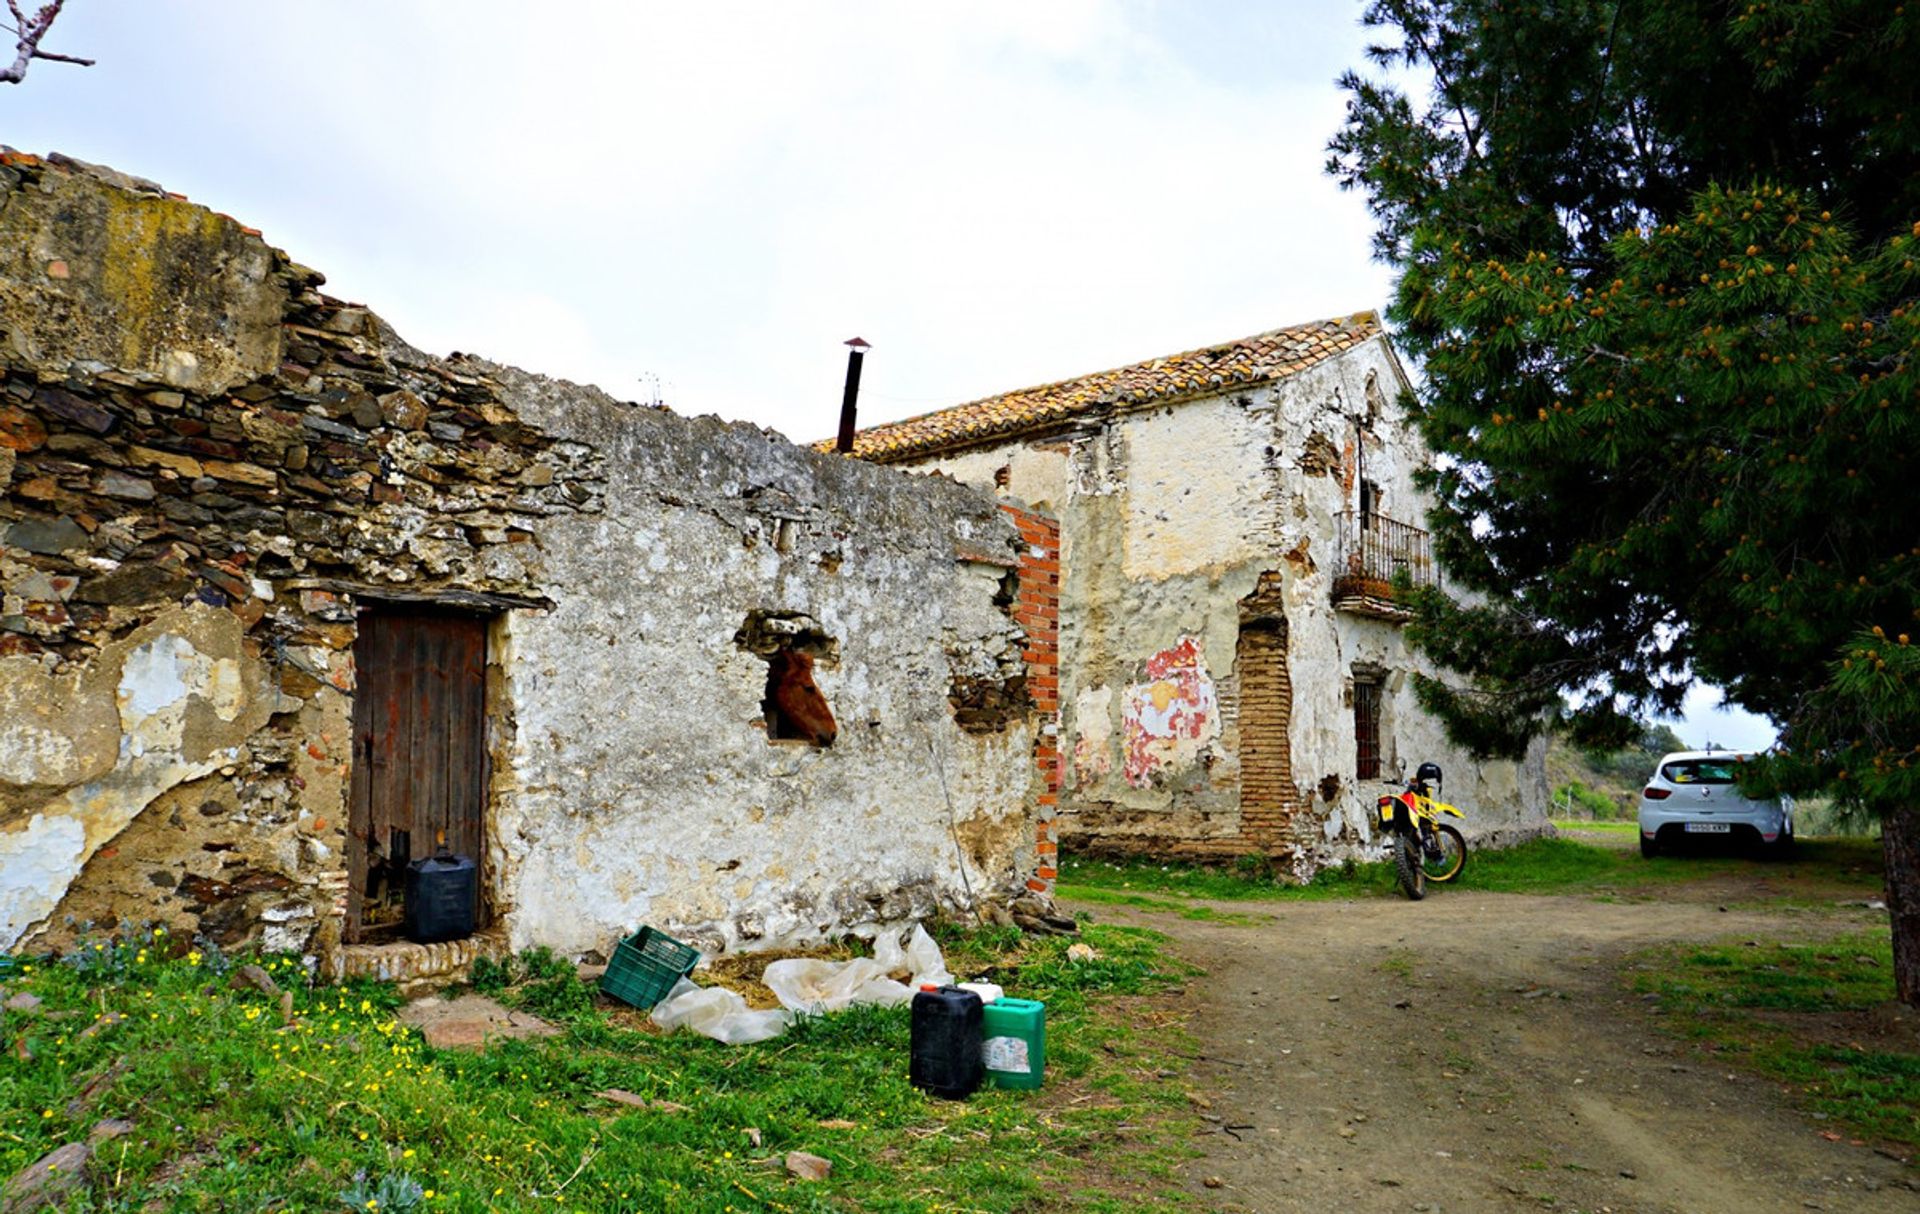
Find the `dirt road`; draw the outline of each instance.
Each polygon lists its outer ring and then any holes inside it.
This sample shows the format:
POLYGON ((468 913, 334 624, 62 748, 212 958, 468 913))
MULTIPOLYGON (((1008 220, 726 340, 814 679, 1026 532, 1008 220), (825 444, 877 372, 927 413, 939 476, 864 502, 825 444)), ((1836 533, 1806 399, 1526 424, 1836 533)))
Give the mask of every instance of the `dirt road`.
MULTIPOLYGON (((1168 914, 1094 906, 1103 919, 1148 924, 1177 940, 1176 950, 1208 971, 1192 990, 1206 1133, 1188 1175, 1205 1208, 1234 1212, 1560 1210, 1756 1214, 1767 1211, 1920 1211, 1919 1174, 1865 1146, 1830 1140, 1773 1083, 1736 1072, 1662 1032, 1652 1008, 1621 984, 1618 970, 1627 952, 1666 940, 1819 938, 1885 920, 1862 908, 1746 909, 1698 888, 1654 903, 1444 891, 1416 904, 1395 899, 1273 904, 1220 904, 1220 909, 1272 917, 1255 923, 1195 921, 1168 914)), ((1916 1021, 1902 1016, 1894 1031, 1911 1034, 1916 1021)))

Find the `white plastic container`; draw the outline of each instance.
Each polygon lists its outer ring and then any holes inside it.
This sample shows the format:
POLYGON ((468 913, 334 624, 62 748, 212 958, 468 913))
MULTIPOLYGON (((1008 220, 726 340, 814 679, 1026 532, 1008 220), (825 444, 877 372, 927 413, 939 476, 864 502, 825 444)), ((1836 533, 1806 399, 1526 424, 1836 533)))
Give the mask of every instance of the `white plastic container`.
POLYGON ((979 997, 983 1005, 990 1004, 1001 998, 1004 994, 1003 988, 997 984, 986 982, 964 982, 956 985, 961 989, 973 992, 979 997))

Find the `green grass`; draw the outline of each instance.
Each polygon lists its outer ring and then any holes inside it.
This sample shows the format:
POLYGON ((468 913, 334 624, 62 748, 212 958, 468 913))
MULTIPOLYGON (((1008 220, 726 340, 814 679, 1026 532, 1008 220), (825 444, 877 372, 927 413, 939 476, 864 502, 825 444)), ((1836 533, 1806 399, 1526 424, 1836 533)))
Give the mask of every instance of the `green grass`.
POLYGON ((1390 892, 1393 887, 1390 865, 1360 864, 1329 868, 1305 885, 1239 865, 1231 868, 1179 863, 1158 864, 1136 860, 1110 861, 1063 857, 1056 889, 1059 898, 1125 903, 1130 895, 1151 903, 1168 897, 1225 901, 1275 901, 1348 897, 1390 892))
POLYGON ((1404 979, 1412 978, 1416 954, 1409 950, 1395 950, 1379 962, 1377 968, 1382 972, 1404 979))
POLYGON ((1516 848, 1472 853, 1461 883, 1464 887, 1502 892, 1537 893, 1599 891, 1690 881, 1752 868, 1755 862, 1740 857, 1662 856, 1647 861, 1634 851, 1556 838, 1535 840, 1516 848))
POLYGON ((1586 832, 1591 832, 1630 837, 1637 837, 1639 832, 1637 820, 1555 819, 1552 823, 1557 829, 1586 832))
POLYGON ((1811 945, 1735 944, 1666 947, 1637 955, 1630 966, 1635 990, 1657 996, 1671 1030, 1713 1052, 1718 1061, 1731 1061, 1792 1086, 1807 1109, 1859 1135, 1912 1148, 1920 1147, 1920 1052, 1863 1046, 1842 1038, 1860 1035, 1845 1028, 1845 1015, 1882 1007, 1894 999, 1890 938, 1883 930, 1811 945))
POLYGON ((1062 891, 1061 896, 1073 898, 1081 902, 1108 905, 1119 905, 1173 914, 1188 920, 1221 922, 1245 925, 1273 922, 1272 915, 1225 911, 1204 904, 1184 903, 1164 898, 1095 886, 1076 886, 1071 894, 1062 891))
POLYGON ((1141 1018, 1131 997, 1158 993, 1193 972, 1161 953, 1162 936, 1141 929, 1088 925, 1097 960, 1069 962, 1065 940, 1029 938, 1009 929, 941 933, 951 967, 1048 1002, 1048 1087, 1037 1093, 985 1090, 964 1103, 933 1101, 907 1084, 908 1010, 866 1008, 800 1022, 781 1039, 747 1047, 640 1031, 591 1006, 587 990, 549 958, 534 957, 515 974, 480 973, 512 1002, 546 1007, 566 1028, 556 1039, 497 1043, 482 1053, 432 1050, 391 1016, 399 1000, 389 985, 311 986, 291 959, 264 962, 293 996, 293 1020, 283 1025, 278 998, 229 987, 218 955, 169 956, 165 937, 102 945, 64 961, 27 963, 5 985, 45 1000, 37 1013, 7 1015, 9 1059, 0 1069, 0 1176, 10 1175, 109 1116, 132 1119, 135 1132, 104 1144, 75 1210, 252 1210, 289 1209, 816 1211, 1030 1210, 1038 1205, 1080 1211, 1168 1209, 1179 1199, 1172 1168, 1189 1154, 1178 1027, 1141 1018), (797 1148, 832 1160, 832 1177, 815 1185, 789 1178, 778 1161, 797 1148), (593 1095, 612 1087, 684 1109, 631 1109, 593 1095), (126 1018, 89 1033, 103 1014, 126 1018), (17 1038, 31 1059, 12 1056, 17 1038))
MULTIPOLYGON (((1439 892, 1452 888, 1515 893, 1581 893, 1612 896, 1643 892, 1711 877, 1745 874, 1764 876, 1811 872, 1828 882, 1870 891, 1880 886, 1878 843, 1859 839, 1801 840, 1797 858, 1789 863, 1761 861, 1738 855, 1660 855, 1648 861, 1632 850, 1553 837, 1535 840, 1510 849, 1471 849, 1462 877, 1439 892)), ((1139 906, 1144 909, 1190 913, 1178 900, 1278 901, 1398 895, 1391 865, 1384 863, 1353 864, 1326 869, 1306 884, 1249 872, 1244 864, 1228 868, 1189 864, 1094 860, 1066 857, 1062 862, 1057 894, 1065 899, 1139 906)))

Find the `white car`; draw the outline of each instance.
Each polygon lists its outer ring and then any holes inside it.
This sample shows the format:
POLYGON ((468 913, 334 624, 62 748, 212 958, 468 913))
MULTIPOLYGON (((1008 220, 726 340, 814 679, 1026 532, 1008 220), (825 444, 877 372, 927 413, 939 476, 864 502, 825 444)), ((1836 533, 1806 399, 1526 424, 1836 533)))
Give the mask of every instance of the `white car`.
POLYGON ((1751 753, 1711 750, 1675 752, 1662 758, 1641 793, 1638 814, 1641 854, 1649 858, 1686 836, 1729 836, 1763 848, 1767 855, 1784 856, 1793 845, 1793 800, 1787 796, 1759 800, 1742 795, 1736 782, 1740 766, 1752 757, 1751 753))

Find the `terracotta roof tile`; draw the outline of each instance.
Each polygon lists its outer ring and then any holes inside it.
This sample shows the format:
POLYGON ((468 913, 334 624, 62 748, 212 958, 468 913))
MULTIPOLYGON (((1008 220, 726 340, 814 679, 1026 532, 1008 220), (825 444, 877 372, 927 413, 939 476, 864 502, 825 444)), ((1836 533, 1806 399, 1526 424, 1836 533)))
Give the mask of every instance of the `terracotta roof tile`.
MULTIPOLYGON (((971 446, 1048 428, 1075 416, 1109 408, 1209 394, 1222 389, 1279 381, 1380 334, 1378 317, 1370 311, 1343 318, 1306 323, 1204 348, 987 398, 860 431, 855 436, 854 456, 876 462, 891 462, 971 446)), ((832 452, 833 439, 813 444, 816 450, 832 452)))

